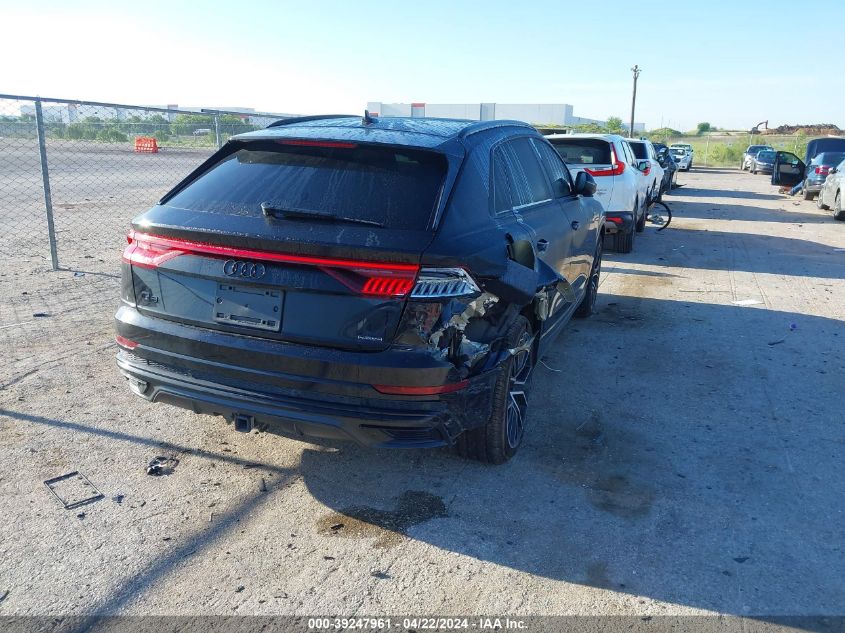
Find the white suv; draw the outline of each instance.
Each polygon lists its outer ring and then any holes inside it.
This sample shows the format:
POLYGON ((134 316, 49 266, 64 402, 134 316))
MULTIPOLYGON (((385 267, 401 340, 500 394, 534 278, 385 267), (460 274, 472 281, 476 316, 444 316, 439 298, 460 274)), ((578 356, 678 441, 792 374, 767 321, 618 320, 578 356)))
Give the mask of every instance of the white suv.
POLYGON ((637 160, 627 141, 622 136, 611 134, 554 134, 545 137, 551 142, 569 168, 573 177, 580 171, 585 171, 594 178, 597 188, 594 197, 603 204, 606 214, 605 234, 612 236, 614 250, 627 253, 632 251, 635 231, 640 233, 645 227, 647 208, 647 183, 642 172, 637 169, 637 160))
MULTIPOLYGON (((683 168, 679 163, 679 169, 683 171, 689 171, 692 166, 694 155, 694 151, 692 145, 683 143, 674 143, 669 146, 670 150, 681 149, 685 150, 686 159, 684 156, 679 156, 684 159, 685 166, 683 168)), ((678 162, 677 157, 676 158, 676 162, 678 162)))
POLYGON ((643 170, 643 174, 646 178, 646 189, 647 201, 649 204, 661 198, 664 170, 657 159, 657 154, 651 142, 647 140, 631 139, 626 139, 631 147, 638 161, 648 161, 648 166, 643 170))

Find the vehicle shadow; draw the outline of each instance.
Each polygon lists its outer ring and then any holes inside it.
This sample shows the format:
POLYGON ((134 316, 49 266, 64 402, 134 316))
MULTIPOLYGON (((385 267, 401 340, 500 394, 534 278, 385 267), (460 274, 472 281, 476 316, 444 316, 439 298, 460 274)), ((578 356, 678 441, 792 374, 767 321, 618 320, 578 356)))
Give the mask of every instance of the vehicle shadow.
POLYGON ((374 548, 393 547, 409 537, 449 551, 539 576, 687 606, 740 615, 815 615, 840 612, 845 588, 845 558, 832 550, 834 534, 841 540, 845 500, 835 492, 845 485, 837 448, 819 449, 829 437, 845 443, 836 397, 836 375, 844 369, 841 354, 824 351, 845 338, 842 321, 763 309, 603 295, 595 318, 571 325, 535 373, 528 440, 512 463, 496 467, 465 461, 443 451, 374 451, 345 444, 337 453, 304 449, 300 469, 306 489, 327 508, 325 514, 313 518, 312 529, 332 539, 371 543, 374 548), (608 350, 599 356, 595 351, 600 340, 608 350))
MULTIPOLYGON (((831 213, 812 210, 801 204, 793 204, 794 200, 784 200, 783 207, 776 209, 765 208, 743 204, 734 204, 718 202, 711 203, 678 201, 671 205, 674 217, 679 218, 683 217, 688 218, 787 223, 834 223, 831 213)), ((663 200, 670 203, 674 201, 663 200)))

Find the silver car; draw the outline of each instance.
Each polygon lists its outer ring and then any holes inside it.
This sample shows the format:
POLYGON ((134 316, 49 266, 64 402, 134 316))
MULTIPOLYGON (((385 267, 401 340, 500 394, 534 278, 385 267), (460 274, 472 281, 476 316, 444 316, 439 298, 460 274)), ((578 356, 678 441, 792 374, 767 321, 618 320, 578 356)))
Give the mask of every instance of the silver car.
POLYGON ((685 148, 670 146, 669 149, 675 162, 676 162, 679 171, 689 171, 692 163, 692 156, 685 148))
POLYGON ((845 188, 845 159, 835 167, 830 170, 827 176, 816 200, 817 207, 821 209, 832 209, 834 219, 842 221, 845 221, 845 211, 843 207, 842 195, 845 188))

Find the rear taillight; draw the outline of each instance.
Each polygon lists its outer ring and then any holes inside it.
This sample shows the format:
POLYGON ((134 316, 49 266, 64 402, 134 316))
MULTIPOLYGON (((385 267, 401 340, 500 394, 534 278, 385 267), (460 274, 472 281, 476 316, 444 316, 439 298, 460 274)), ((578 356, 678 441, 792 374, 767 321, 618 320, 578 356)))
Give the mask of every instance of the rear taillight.
POLYGON ((651 170, 651 166, 650 165, 642 172, 644 176, 648 176, 649 175, 651 170))
POLYGON ((128 244, 123 253, 123 261, 132 265, 147 268, 154 268, 178 256, 183 254, 187 251, 178 247, 165 238, 158 237, 131 231, 127 236, 128 244))
POLYGON ((585 171, 592 176, 615 176, 620 175, 623 173, 626 166, 624 162, 618 160, 614 145, 611 142, 610 147, 611 159, 612 167, 608 169, 593 169, 585 168, 585 171))
POLYGON ((459 268, 421 268, 411 293, 411 298, 418 299, 433 299, 471 295, 480 292, 480 288, 466 270, 459 268))
POLYGON ((419 396, 452 393, 466 388, 469 383, 468 379, 458 382, 435 386, 408 386, 386 385, 372 385, 374 389, 380 393, 388 395, 414 395, 419 396))
POLYGON ((606 217, 606 220, 613 223, 618 225, 622 225, 623 223, 623 219, 619 217, 606 217))
POLYGON ((817 174, 824 175, 828 175, 830 170, 829 166, 822 165, 815 168, 815 173, 817 174))
POLYGON ((236 248, 153 235, 131 231, 127 237, 128 244, 123 254, 124 261, 134 266, 154 268, 177 256, 188 254, 222 258, 242 259, 317 267, 333 277, 355 292, 371 297, 405 297, 412 290, 420 267, 416 264, 387 263, 297 255, 257 250, 236 248))

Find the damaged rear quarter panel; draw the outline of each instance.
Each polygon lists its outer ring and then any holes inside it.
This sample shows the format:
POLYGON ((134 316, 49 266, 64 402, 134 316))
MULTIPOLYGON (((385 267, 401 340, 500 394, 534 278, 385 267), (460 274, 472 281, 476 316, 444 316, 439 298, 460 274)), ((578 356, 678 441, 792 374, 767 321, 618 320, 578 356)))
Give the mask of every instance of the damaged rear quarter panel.
POLYGON ((431 353, 454 364, 462 378, 496 369, 509 354, 503 340, 513 320, 522 312, 535 324, 535 337, 540 334, 544 321, 577 298, 568 282, 536 256, 533 240, 528 232, 518 233, 519 227, 509 227, 491 212, 491 149, 509 133, 505 128, 464 138, 466 149, 465 159, 450 194, 435 237, 422 258, 422 266, 465 268, 483 289, 480 294, 435 302, 408 302, 400 329, 400 341, 427 347, 431 353))

